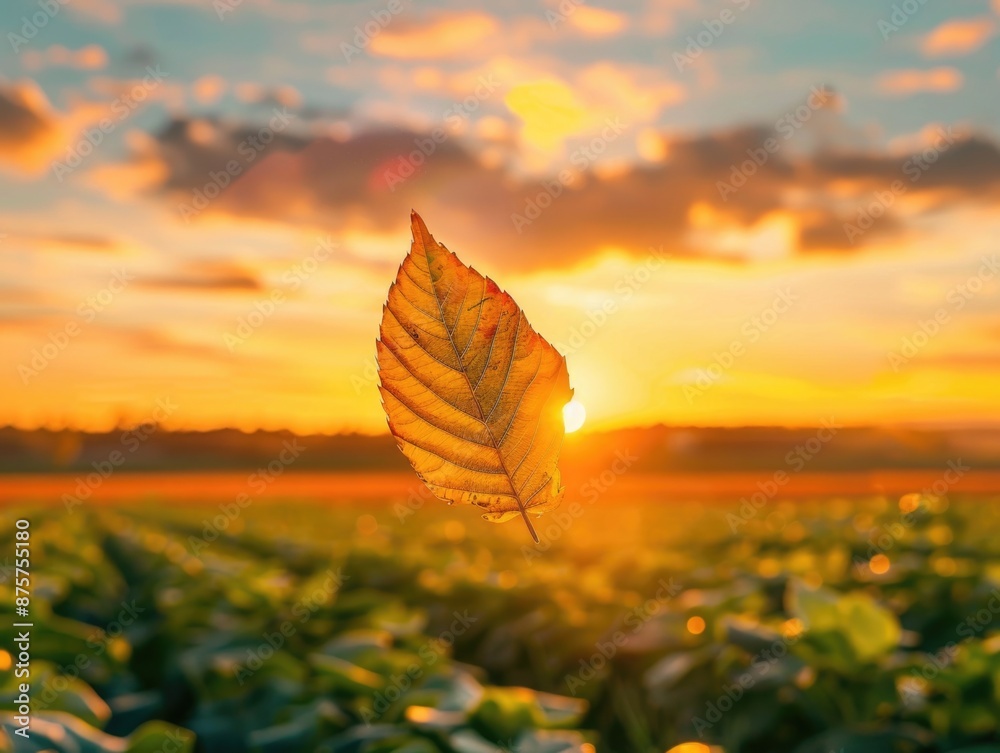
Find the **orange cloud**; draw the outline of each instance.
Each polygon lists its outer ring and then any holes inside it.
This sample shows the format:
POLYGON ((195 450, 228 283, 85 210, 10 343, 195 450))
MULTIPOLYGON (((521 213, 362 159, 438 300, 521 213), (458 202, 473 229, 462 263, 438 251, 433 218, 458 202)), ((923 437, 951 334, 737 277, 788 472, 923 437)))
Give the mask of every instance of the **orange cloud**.
POLYGON ((210 104, 218 100, 227 87, 227 83, 220 76, 212 74, 200 77, 194 83, 192 88, 194 97, 199 103, 206 104, 210 104))
POLYGON ((941 67, 928 70, 908 69, 889 71, 881 75, 877 82, 878 89, 885 94, 892 96, 909 96, 921 92, 944 93, 956 91, 962 87, 964 79, 960 71, 951 67, 941 67))
POLYGON ((41 232, 37 233, 23 233, 8 235, 7 240, 18 244, 34 253, 55 252, 106 254, 118 254, 125 251, 125 246, 114 237, 81 233, 52 233, 41 232))
POLYGON ((152 190, 163 183, 169 176, 169 167, 158 155, 147 152, 138 152, 128 164, 99 164, 86 174, 86 184, 105 192, 110 196, 121 201, 127 201, 144 192, 152 190))
POLYGON ((105 75, 94 75, 87 80, 87 89, 105 100, 103 103, 88 103, 92 123, 109 116, 118 117, 119 113, 112 111, 118 101, 132 112, 143 108, 153 101, 163 102, 168 108, 180 110, 186 102, 188 90, 186 85, 167 77, 168 73, 159 70, 159 66, 147 68, 149 72, 159 71, 158 77, 142 76, 131 78, 121 78, 105 75))
POLYGON ((42 50, 27 49, 22 54, 22 59, 26 69, 31 70, 40 70, 47 67, 66 67, 82 70, 94 70, 106 68, 108 61, 108 56, 105 50, 99 45, 89 45, 76 51, 71 50, 61 45, 55 45, 42 50))
POLYGON ((501 24, 492 16, 481 12, 472 11, 437 17, 427 23, 402 27, 402 23, 386 28, 369 43, 371 52, 378 55, 400 59, 421 59, 448 58, 479 50, 483 42, 499 33, 501 24))
POLYGON ((603 8, 597 8, 581 5, 568 15, 567 19, 570 24, 584 36, 596 38, 614 36, 626 28, 628 22, 626 16, 603 8))
POLYGON ((592 64, 580 71, 577 83, 591 109, 601 112, 604 116, 619 117, 631 123, 643 124, 653 122, 663 108, 679 103, 685 99, 686 92, 684 87, 663 75, 662 71, 641 66, 628 66, 605 61, 592 64))
POLYGON ((69 5, 71 11, 91 21, 107 25, 116 25, 120 23, 123 15, 121 7, 112 0, 80 0, 69 5))
MULTIPOLYGON (((241 218, 290 226, 321 226, 339 234, 354 228, 386 234, 406 232, 399 224, 413 205, 430 216, 450 217, 455 243, 475 244, 507 269, 574 266, 609 245, 635 254, 666 243, 679 256, 724 258, 744 261, 785 258, 794 254, 851 253, 903 238, 917 215, 946 203, 997 202, 1000 192, 1000 149, 992 141, 956 134, 930 170, 859 240, 846 228, 876 193, 909 176, 923 164, 898 149, 869 153, 847 148, 822 149, 806 156, 780 151, 758 163, 768 139, 781 143, 782 133, 767 125, 668 139, 644 131, 649 161, 640 167, 618 161, 608 170, 603 162, 590 163, 581 149, 562 159, 560 177, 515 175, 506 161, 481 161, 481 149, 457 137, 443 141, 424 160, 412 161, 417 145, 429 143, 427 131, 363 129, 338 139, 280 132, 266 152, 204 210, 203 219, 241 218), (740 190, 736 174, 751 185, 740 190)), ((100 165, 86 174, 94 186, 128 197, 143 192, 177 209, 206 185, 209 175, 240 156, 239 146, 257 127, 220 121, 176 119, 161 134, 134 143, 132 160, 122 165, 100 165)), ((531 90, 520 93, 529 123, 544 123, 545 115, 531 90)), ((497 117, 482 127, 502 140, 510 138, 510 120, 497 117)), ((559 128, 575 128, 573 99, 559 128)), ((620 140, 632 143, 636 131, 624 129, 620 140)), ((562 138, 560 129, 535 135, 562 138)))
POLYGON ((0 132, 0 160, 6 161, 27 172, 37 172, 42 169, 62 142, 62 133, 56 116, 42 91, 32 83, 24 83, 5 89, 0 88, 0 121, 4 124, 0 132))
POLYGON ((240 101, 251 104, 272 103, 287 107, 298 107, 301 103, 301 96, 297 89, 290 85, 283 85, 273 88, 268 88, 263 85, 252 82, 242 82, 235 85, 234 90, 236 96, 240 101))
POLYGON ((997 29, 993 19, 982 17, 980 18, 950 20, 938 26, 923 39, 921 46, 923 54, 929 57, 956 56, 969 54, 977 50, 991 38, 997 29))
POLYGON ((647 35, 654 35, 663 34, 672 31, 676 28, 678 15, 683 11, 697 10, 697 0, 647 0, 642 18, 637 22, 637 30, 641 33, 647 35))
POLYGON ((137 284, 142 287, 155 290, 204 293, 237 292, 257 292, 263 290, 263 285, 254 273, 239 265, 227 262, 197 262, 188 265, 180 271, 167 275, 140 279, 137 284))

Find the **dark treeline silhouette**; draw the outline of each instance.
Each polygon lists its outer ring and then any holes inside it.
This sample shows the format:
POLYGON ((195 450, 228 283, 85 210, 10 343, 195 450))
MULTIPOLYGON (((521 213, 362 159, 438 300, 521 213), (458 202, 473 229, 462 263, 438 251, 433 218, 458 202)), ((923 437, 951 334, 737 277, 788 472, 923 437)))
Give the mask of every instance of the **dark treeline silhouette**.
MULTIPOLYGON (((959 460, 975 468, 1000 468, 1000 432, 992 429, 896 429, 869 427, 826 428, 822 427, 792 428, 765 427, 705 428, 656 426, 568 436, 562 452, 563 462, 578 467, 604 467, 618 453, 629 452, 631 467, 640 472, 789 470, 832 471, 938 468, 959 460)), ((409 467, 390 435, 297 435, 287 431, 259 431, 248 433, 233 429, 205 431, 169 431, 150 425, 99 433, 64 430, 0 428, 0 473, 75 472, 111 458, 128 471, 233 470, 260 467, 279 455, 287 442, 295 442, 304 449, 296 463, 296 469, 343 471, 403 471, 409 467)))

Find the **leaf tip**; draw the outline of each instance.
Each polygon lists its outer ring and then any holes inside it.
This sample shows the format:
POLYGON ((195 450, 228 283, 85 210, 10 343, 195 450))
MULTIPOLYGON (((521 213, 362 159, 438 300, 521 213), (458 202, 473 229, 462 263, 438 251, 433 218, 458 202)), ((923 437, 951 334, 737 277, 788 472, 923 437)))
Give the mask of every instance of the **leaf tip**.
POLYGON ((414 241, 426 245, 433 243, 433 239, 425 223, 421 217, 416 211, 411 209, 411 232, 414 241))

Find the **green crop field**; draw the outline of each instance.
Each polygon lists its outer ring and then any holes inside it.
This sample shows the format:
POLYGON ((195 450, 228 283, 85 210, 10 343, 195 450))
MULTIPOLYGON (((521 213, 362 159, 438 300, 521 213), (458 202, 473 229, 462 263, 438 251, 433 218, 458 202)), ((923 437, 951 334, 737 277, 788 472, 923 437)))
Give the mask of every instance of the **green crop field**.
POLYGON ((412 509, 397 500, 327 506, 306 500, 260 501, 244 509, 223 500, 176 506, 150 492, 128 505, 7 509, 2 514, 3 614, 3 751, 132 751, 434 753, 681 750, 685 753, 1000 751, 1000 506, 986 498, 875 497, 768 503, 759 510, 736 503, 657 505, 653 499, 595 505, 580 516, 547 516, 539 527, 542 545, 532 545, 521 524, 495 525, 435 502, 412 509), (19 681, 13 592, 15 520, 31 521, 30 738, 14 736, 19 681))

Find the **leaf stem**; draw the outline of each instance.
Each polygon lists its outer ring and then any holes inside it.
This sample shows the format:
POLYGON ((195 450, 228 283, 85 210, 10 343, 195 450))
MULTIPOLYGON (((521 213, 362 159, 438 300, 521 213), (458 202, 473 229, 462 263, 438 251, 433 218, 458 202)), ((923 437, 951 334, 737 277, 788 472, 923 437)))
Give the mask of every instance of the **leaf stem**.
POLYGON ((521 514, 526 524, 530 534, 533 540, 536 544, 541 543, 527 513, 525 509, 518 499, 521 514))

